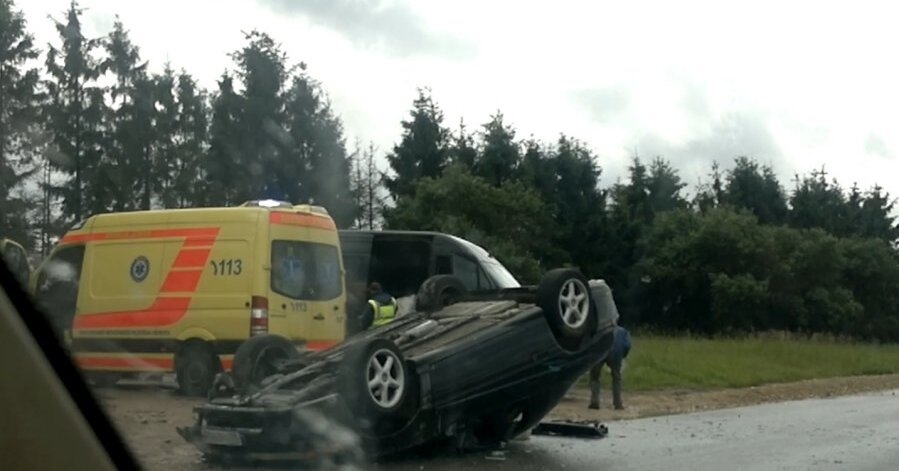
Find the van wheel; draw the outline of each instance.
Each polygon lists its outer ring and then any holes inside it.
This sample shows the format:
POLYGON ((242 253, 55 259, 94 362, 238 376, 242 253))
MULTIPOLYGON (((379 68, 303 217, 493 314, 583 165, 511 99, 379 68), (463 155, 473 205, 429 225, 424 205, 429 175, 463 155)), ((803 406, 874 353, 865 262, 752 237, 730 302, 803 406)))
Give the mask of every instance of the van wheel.
POLYGON ((300 355, 295 346, 285 338, 275 335, 262 335, 251 337, 240 345, 234 356, 232 375, 237 390, 246 393, 253 387, 258 387, 264 379, 274 374, 278 373, 280 364, 286 360, 297 359, 300 355))
POLYGON ((176 374, 179 390, 184 394, 190 396, 205 396, 212 385, 215 375, 221 371, 221 364, 208 345, 201 341, 190 341, 185 343, 177 355, 175 361, 176 374))
POLYGON ((435 275, 425 280, 422 284, 416 296, 416 309, 419 311, 432 311, 437 310, 454 303, 467 294, 466 287, 459 278, 449 275, 435 275))

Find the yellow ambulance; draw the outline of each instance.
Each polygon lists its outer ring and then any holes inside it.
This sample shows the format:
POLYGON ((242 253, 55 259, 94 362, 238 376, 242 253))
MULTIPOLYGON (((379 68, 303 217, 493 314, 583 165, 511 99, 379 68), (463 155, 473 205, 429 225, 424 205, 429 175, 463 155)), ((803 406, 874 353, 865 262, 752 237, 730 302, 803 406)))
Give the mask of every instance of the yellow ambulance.
POLYGON ((239 207, 162 210, 95 215, 66 234, 34 275, 32 289, 59 332, 63 333, 77 364, 95 380, 111 382, 130 372, 175 372, 181 390, 188 394, 205 394, 217 372, 231 369, 234 354, 240 344, 252 336, 272 333, 314 350, 327 348, 343 340, 345 329, 345 288, 338 234, 333 220, 322 207, 266 200, 248 202, 239 207))

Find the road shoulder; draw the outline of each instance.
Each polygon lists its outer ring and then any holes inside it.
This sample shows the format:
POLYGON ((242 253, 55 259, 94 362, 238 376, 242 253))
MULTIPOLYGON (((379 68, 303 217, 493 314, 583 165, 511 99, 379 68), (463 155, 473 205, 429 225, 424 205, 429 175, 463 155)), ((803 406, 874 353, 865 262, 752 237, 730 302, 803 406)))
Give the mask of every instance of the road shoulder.
POLYGON ((697 391, 683 390, 646 391, 629 393, 626 389, 626 378, 623 398, 626 410, 616 411, 611 408, 611 390, 602 390, 602 410, 591 410, 587 408, 589 393, 588 387, 577 387, 572 389, 550 414, 550 419, 567 420, 587 420, 610 421, 721 409, 812 398, 823 398, 849 395, 873 391, 899 389, 899 374, 860 376, 808 380, 790 383, 769 384, 746 388, 697 391))

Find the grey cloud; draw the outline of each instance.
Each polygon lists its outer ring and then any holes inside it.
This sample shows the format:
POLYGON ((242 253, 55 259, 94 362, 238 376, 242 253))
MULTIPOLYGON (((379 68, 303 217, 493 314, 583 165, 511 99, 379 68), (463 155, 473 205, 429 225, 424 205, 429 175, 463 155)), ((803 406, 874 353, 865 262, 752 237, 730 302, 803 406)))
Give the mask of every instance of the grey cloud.
POLYGON ((875 134, 871 134, 865 139, 864 148, 866 153, 882 157, 890 157, 891 154, 883 138, 875 134))
MULTIPOLYGON (((748 111, 730 113, 713 123, 709 133, 691 138, 682 143, 672 143, 656 134, 650 133, 638 139, 636 143, 636 150, 645 161, 658 155, 670 161, 674 167, 680 169, 682 178, 689 182, 699 178, 705 179, 711 168, 712 162, 717 161, 724 168, 728 168, 736 156, 749 156, 773 167, 775 171, 790 171, 786 167, 778 168, 778 162, 783 163, 784 156, 774 137, 768 128, 764 114, 748 111)), ((784 177, 789 175, 781 174, 782 182, 784 177)))
POLYGON ((402 57, 423 53, 436 54, 459 58, 471 56, 475 51, 474 45, 461 39, 427 30, 423 20, 412 10, 408 6, 398 2, 379 0, 262 0, 262 4, 279 13, 290 14, 300 14, 339 32, 359 46, 382 48, 387 52, 402 57))
POLYGON ((694 119, 708 119, 711 114, 707 97, 702 87, 690 82, 684 81, 684 95, 681 101, 682 108, 694 119))
POLYGON ((620 88, 604 88, 602 89, 586 89, 577 91, 573 94, 573 98, 582 108, 586 110, 593 119, 601 123, 609 123, 614 122, 614 119, 626 111, 630 103, 630 94, 626 89, 620 88))

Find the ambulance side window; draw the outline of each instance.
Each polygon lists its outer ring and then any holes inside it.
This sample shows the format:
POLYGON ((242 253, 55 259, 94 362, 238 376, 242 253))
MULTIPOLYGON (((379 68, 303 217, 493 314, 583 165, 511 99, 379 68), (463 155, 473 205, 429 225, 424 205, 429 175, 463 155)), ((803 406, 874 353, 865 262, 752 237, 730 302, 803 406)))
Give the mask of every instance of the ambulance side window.
POLYGON ((277 240, 272 242, 271 259, 271 289, 275 292, 293 299, 314 300, 329 300, 338 297, 342 291, 339 257, 337 247, 330 245, 306 242, 277 240))

